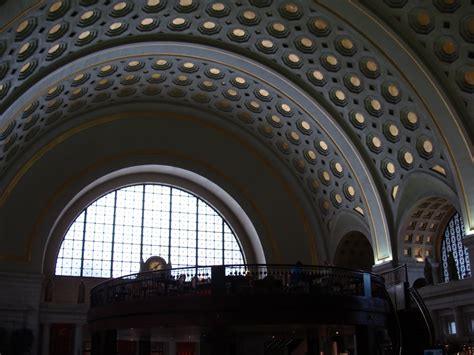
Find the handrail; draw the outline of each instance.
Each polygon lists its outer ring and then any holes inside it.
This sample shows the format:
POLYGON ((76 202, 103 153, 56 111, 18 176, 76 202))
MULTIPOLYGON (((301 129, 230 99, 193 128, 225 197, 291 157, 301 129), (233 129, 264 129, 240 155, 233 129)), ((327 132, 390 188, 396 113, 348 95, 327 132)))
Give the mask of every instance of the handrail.
MULTIPOLYGON (((321 268, 328 269, 332 269, 344 271, 348 271, 352 273, 363 274, 370 274, 372 277, 380 279, 383 283, 383 273, 379 274, 361 270, 357 269, 352 269, 343 267, 339 267, 323 265, 302 265, 300 266, 302 269, 321 268)), ((111 279, 113 280, 128 279, 138 275, 144 275, 154 273, 159 273, 174 270, 172 271, 176 271, 183 270, 181 271, 190 270, 204 268, 209 268, 216 265, 210 265, 202 266, 196 265, 198 266, 163 269, 161 270, 148 271, 136 273, 125 275, 111 279)), ((281 267, 294 268, 297 266, 294 264, 229 264, 221 266, 228 267, 281 267)), ((96 285, 96 287, 100 286, 107 283, 111 281, 110 278, 96 285)))
POLYGON ((240 264, 236 265, 206 266, 175 268, 132 274, 109 280, 98 285, 91 290, 91 307, 112 303, 144 299, 151 296, 161 296, 191 294, 207 295, 212 294, 219 294, 246 293, 251 294, 261 292, 318 294, 355 296, 385 298, 385 289, 383 277, 372 273, 330 266, 311 266, 283 264, 240 264))
POLYGON ((415 288, 411 287, 408 290, 412 298, 415 302, 423 317, 425 323, 427 327, 429 335, 430 346, 433 346, 435 343, 435 333, 432 319, 428 309, 425 304, 421 296, 415 288))

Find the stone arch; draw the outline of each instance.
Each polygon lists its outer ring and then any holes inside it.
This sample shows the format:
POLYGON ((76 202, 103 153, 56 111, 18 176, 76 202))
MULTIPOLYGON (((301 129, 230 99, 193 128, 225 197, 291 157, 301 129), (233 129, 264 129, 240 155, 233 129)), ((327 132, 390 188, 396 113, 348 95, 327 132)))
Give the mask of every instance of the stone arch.
MULTIPOLYGON (((292 120, 288 124, 295 125, 296 131, 286 131, 279 121, 274 121, 272 115, 266 115, 266 119, 271 118, 270 122, 256 127, 259 133, 264 137, 275 140, 275 146, 280 147, 280 154, 284 153, 286 163, 299 174, 303 174, 303 185, 308 191, 310 196, 314 195, 313 202, 317 210, 323 210, 322 217, 332 218, 337 210, 348 209, 357 211, 359 218, 368 218, 374 243, 377 247, 378 260, 382 261, 391 257, 386 223, 381 200, 375 187, 376 183, 371 183, 369 188, 360 189, 360 178, 361 174, 366 176, 367 180, 373 181, 366 168, 356 166, 360 164, 365 165, 358 153, 346 138, 336 139, 333 135, 338 135, 342 133, 329 116, 315 106, 314 102, 297 88, 288 87, 288 90, 272 93, 276 87, 274 81, 271 86, 253 90, 255 95, 255 90, 261 95, 270 95, 275 102, 271 107, 272 112, 278 112, 285 120, 292 120), (285 135, 290 140, 295 140, 290 144, 300 145, 305 137, 309 135, 324 135, 327 139, 305 140, 305 143, 313 148, 291 150, 288 143, 279 141, 280 134, 275 134, 275 130, 282 130, 281 136, 285 135), (328 164, 331 172, 326 168, 312 168, 310 161, 317 150, 322 159, 329 159, 328 164), (306 102, 300 109, 289 105, 297 97, 306 102), (322 192, 327 190, 332 184, 339 188, 329 191, 329 196, 325 198, 320 197, 322 192), (322 114, 309 120, 303 118, 310 112, 318 112, 322 114), (348 180, 355 180, 359 182, 359 190, 355 189, 355 185, 348 180), (370 195, 372 201, 377 201, 376 205, 367 203, 370 195), (334 179, 342 179, 349 182, 336 183, 334 179), (293 90, 295 94, 290 97, 283 97, 293 90), (344 158, 347 168, 337 159, 344 158), (312 123, 316 123, 321 129, 312 128, 312 123), (326 121, 330 124, 323 127, 322 122, 326 121), (337 142, 337 145, 330 146, 330 142, 337 142), (344 197, 349 203, 344 204, 344 197), (301 157, 292 156, 299 153, 301 157), (311 105, 311 109, 304 105, 311 105), (354 159, 349 159, 352 154, 354 159), (302 115, 300 120, 298 115, 302 115)), ((221 115, 230 115, 241 123, 252 124, 256 121, 249 112, 241 112, 233 107, 233 99, 216 101, 214 105, 208 105, 207 108, 218 109, 221 115)), ((71 72, 64 68, 53 75, 60 77, 69 73, 68 85, 74 85, 74 78, 91 75, 82 73, 84 69, 80 70, 81 62, 78 61, 70 64, 79 70, 79 74, 73 74, 71 83, 71 72)), ((230 76, 229 80, 240 78, 234 84, 238 86, 245 83, 246 78, 242 84, 240 79, 256 68, 251 63, 243 58, 239 58, 239 68, 250 68, 241 76, 230 76)), ((262 105, 259 101, 244 102, 246 111, 257 110, 262 105)), ((126 71, 130 63, 141 65, 139 60, 129 60, 118 63, 126 71)), ((196 50, 196 46, 188 46, 181 44, 176 51, 196 50)), ((127 49, 123 47, 119 49, 122 55, 129 49, 134 56, 138 47, 132 46, 127 49)), ((177 87, 171 96, 172 100, 174 94, 180 93, 176 99, 182 101, 181 94, 184 90, 177 87)), ((212 51, 214 61, 220 56, 226 57, 224 52, 212 51)), ((148 50, 155 45, 160 48, 161 44, 145 45, 140 45, 141 50, 148 50)), ((209 48, 202 48, 201 56, 210 55, 209 48)), ((94 75, 104 67, 102 65, 93 69, 94 75)), ((55 112, 49 112, 53 120, 59 118, 55 112)), ((237 90, 233 89, 225 95, 235 95, 237 90)), ((113 56, 114 50, 109 50, 107 54, 113 56)), ((219 75, 223 75, 223 69, 218 69, 219 75)), ((200 68, 204 69, 208 63, 204 63, 200 68)), ((266 71, 267 75, 275 75, 270 71, 266 71)), ((253 78, 252 85, 259 84, 253 78)), ((85 61, 94 61, 90 57, 85 61)), ((194 58, 188 54, 187 58, 194 58)), ((172 60, 177 60, 176 55, 172 60)), ((176 76, 175 80, 181 80, 176 76)), ((238 103, 234 103, 238 109, 238 103)), ((102 59, 105 54, 101 53, 102 59)), ((145 56, 146 61, 150 59, 145 56)), ((238 59, 234 55, 234 60, 238 59)))
MULTIPOLYGON (((173 100, 181 105, 210 99, 207 106, 228 113, 240 105, 250 110, 238 118, 263 141, 268 142, 296 174, 308 174, 302 178, 310 196, 317 190, 313 205, 328 226, 336 213, 342 210, 356 211, 369 224, 378 263, 392 259, 389 231, 394 228, 388 215, 392 214, 390 199, 402 187, 405 170, 435 171, 443 179, 449 180, 451 176, 444 158, 445 147, 435 132, 429 129, 430 117, 418 100, 418 93, 408 85, 404 76, 379 48, 361 35, 356 26, 351 29, 329 6, 313 2, 277 2, 252 0, 234 4, 230 2, 123 2, 103 5, 89 2, 58 2, 33 9, 11 24, 0 49, 7 54, 0 66, 3 81, 0 91, 0 108, 5 118, 0 124, 4 149, 0 154, 4 172, 11 169, 31 141, 39 140, 50 128, 79 114, 81 109, 90 109, 86 97, 97 91, 97 100, 104 105, 149 96, 153 99, 173 100), (180 75, 167 76, 172 85, 168 91, 163 75, 147 78, 135 74, 145 68, 150 73, 149 67, 137 57, 130 56, 127 63, 104 62, 102 66, 92 67, 92 73, 74 73, 67 84, 78 85, 70 91, 60 81, 47 88, 44 97, 33 100, 25 93, 31 85, 43 78, 49 79, 67 63, 97 51, 103 56, 115 46, 171 41, 180 41, 173 48, 186 43, 193 48, 195 57, 211 50, 258 61, 259 72, 265 77, 269 69, 279 72, 283 80, 323 108, 333 122, 332 130, 338 131, 346 141, 334 150, 345 159, 328 159, 330 170, 311 168, 318 155, 335 148, 311 139, 305 140, 309 127, 314 133, 326 126, 324 114, 314 119, 320 125, 313 127, 312 122, 290 114, 288 102, 269 99, 267 88, 251 88, 251 100, 243 102, 243 84, 239 79, 231 89, 215 88, 217 95, 196 92, 198 82, 193 76, 194 66, 179 66, 180 75), (267 103, 284 117, 275 119, 265 113, 256 121, 251 118, 267 103), (345 179, 359 179, 365 186, 337 182, 332 184, 342 173, 345 179), (37 25, 45 25, 44 40, 35 38, 37 25), (298 130, 281 130, 281 122, 294 124, 298 130), (119 80, 111 76, 116 68, 127 73, 119 80), (348 169, 344 165, 357 160, 360 168, 348 169), (165 15, 162 22, 153 20, 154 14, 165 15), (22 42, 21 51, 8 50, 22 42), (154 89, 141 89, 146 80, 154 89), (346 143, 356 151, 347 155, 346 143), (192 90, 199 94, 186 102, 192 90), (76 18, 63 24, 64 17, 76 18), (102 76, 100 80, 91 79, 94 75, 102 76), (17 73, 3 77, 3 72, 17 73)), ((221 80, 220 68, 213 68, 205 77, 221 80)), ((169 63, 162 58, 154 64, 157 70, 166 70, 169 63)), ((329 131, 333 141, 339 142, 338 134, 329 131)), ((203 91, 213 91, 213 86, 200 86, 203 91)))
POLYGON ((38 270, 42 270, 44 257, 43 252, 56 218, 82 188, 111 172, 139 164, 170 165, 189 170, 206 177, 229 192, 248 214, 263 241, 267 263, 291 263, 299 259, 306 263, 317 263, 318 259, 325 260, 325 254, 318 255, 324 244, 324 235, 309 202, 308 198, 294 181, 296 177, 284 168, 283 161, 273 160, 273 156, 267 149, 259 150, 250 142, 244 142, 236 133, 239 128, 229 126, 224 129, 218 123, 223 122, 208 113, 203 117, 190 108, 181 108, 180 115, 170 110, 171 106, 162 106, 159 111, 154 105, 155 112, 132 110, 128 112, 115 112, 112 121, 110 108, 106 109, 109 116, 97 118, 92 126, 84 124, 90 144, 79 150, 73 148, 81 144, 82 132, 75 134, 67 133, 56 148, 48 151, 31 166, 28 176, 21 178, 6 201, 5 213, 10 220, 20 211, 26 223, 14 224, 20 238, 11 241, 7 246, 11 250, 3 260, 18 260, 23 267, 38 270), (187 132, 185 139, 174 144, 175 149, 169 148, 170 138, 179 135, 182 129, 187 132), (37 189, 30 177, 45 173, 41 189, 37 189), (103 134, 110 135, 106 146, 100 144, 103 134), (61 169, 54 171, 49 168, 61 160, 61 169), (70 152, 70 159, 64 160, 64 151, 70 152), (291 232, 299 241, 287 239, 291 232), (27 205, 21 202, 30 199, 35 202, 27 205), (137 130, 141 130, 139 140, 135 139, 137 130), (299 248, 288 247, 293 241, 299 248), (95 143, 99 143, 98 149, 93 148, 95 143), (202 145, 203 140, 210 144, 202 145), (240 164, 233 164, 238 159, 240 164))
MULTIPOLYGON (((368 224, 364 221, 359 219, 357 215, 353 212, 341 211, 333 221, 333 225, 330 226, 331 234, 328 239, 327 246, 327 252, 328 258, 326 261, 328 262, 334 259, 337 250, 341 243, 342 239, 349 234, 357 232, 366 236, 370 235, 370 230, 368 224)), ((370 238, 368 242, 371 242, 370 238)))
POLYGON ((456 193, 446 184, 435 176, 430 174, 422 173, 414 173, 407 177, 407 181, 402 191, 401 189, 397 208, 399 212, 396 220, 398 225, 396 247, 399 262, 419 263, 423 262, 425 257, 429 257, 432 261, 437 262, 439 258, 440 239, 446 225, 451 217, 458 208, 458 199, 456 193))
POLYGON ((235 232, 248 263, 264 264, 266 262, 265 253, 255 227, 241 206, 223 189, 208 179, 191 171, 171 166, 157 165, 139 165, 117 170, 98 179, 86 186, 71 199, 58 216, 49 234, 48 241, 44 255, 43 270, 45 274, 52 276, 57 255, 65 234, 73 221, 81 211, 98 198, 118 188, 141 183, 156 183, 168 185, 191 192, 217 209, 222 216, 232 227, 235 232))
POLYGON ((409 214, 402 226, 401 234, 400 249, 401 260, 415 260, 420 263, 424 262, 425 256, 436 262, 439 262, 439 254, 442 237, 447 223, 456 211, 456 209, 450 200, 442 197, 433 196, 422 199, 409 211, 409 214))
POLYGON ((341 240, 336 250, 333 262, 334 266, 370 271, 374 263, 374 253, 371 244, 365 235, 357 231, 353 231, 345 235, 341 240))
MULTIPOLYGON (((417 93, 419 103, 430 119, 432 127, 437 131, 441 141, 447 148, 442 162, 432 162, 430 170, 440 177, 449 175, 448 170, 453 175, 447 179, 452 181, 449 185, 457 191, 456 203, 465 222, 466 234, 471 234, 474 229, 474 186, 471 182, 473 178, 472 112, 469 108, 472 104, 472 79, 474 75, 473 67, 466 62, 466 52, 459 49, 466 45, 466 34, 471 35, 467 25, 472 21, 469 3, 457 2, 449 5, 439 2, 428 2, 419 7, 414 1, 401 5, 395 1, 364 0, 360 3, 350 3, 332 2, 326 6, 333 13, 341 17, 359 31, 366 38, 371 39, 376 38, 378 48, 387 56, 406 81, 408 86, 417 93), (427 37, 411 15, 425 12, 434 27, 429 29, 431 35, 427 37), (447 58, 440 50, 441 45, 453 45, 455 56, 447 58), (441 26, 447 19, 460 25, 451 26, 450 36, 446 36, 446 29, 441 26), (432 45, 421 44, 420 37, 428 38, 432 45), (455 57, 457 65, 451 65, 455 57), (371 10, 367 12, 365 5, 371 10), (422 53, 417 56, 413 52, 422 53), (450 7, 448 12, 445 6, 450 7), (372 11, 378 16, 373 16, 372 11)), ((397 204, 397 189, 389 191, 397 204)), ((398 208, 397 213, 403 212, 403 208, 398 208)))

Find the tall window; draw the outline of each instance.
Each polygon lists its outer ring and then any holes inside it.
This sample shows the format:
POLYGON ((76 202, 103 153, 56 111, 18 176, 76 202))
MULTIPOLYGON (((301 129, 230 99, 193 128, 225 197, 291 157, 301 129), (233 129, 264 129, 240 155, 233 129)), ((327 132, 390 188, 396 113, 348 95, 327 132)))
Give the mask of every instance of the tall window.
POLYGON ((69 229, 62 243, 56 264, 56 275, 95 277, 117 277, 128 274, 139 272, 141 260, 145 260, 154 255, 161 256, 174 267, 188 267, 200 265, 233 264, 244 264, 244 258, 237 239, 227 223, 215 209, 194 195, 174 187, 152 184, 143 184, 118 189, 100 198, 86 208, 76 219, 69 229))
POLYGON ((449 222, 445 230, 441 248, 441 254, 443 266, 443 271, 444 281, 447 282, 450 280, 449 275, 449 259, 451 254, 454 261, 457 273, 459 279, 470 277, 471 273, 468 248, 464 246, 462 241, 465 235, 463 220, 459 213, 455 213, 449 222))

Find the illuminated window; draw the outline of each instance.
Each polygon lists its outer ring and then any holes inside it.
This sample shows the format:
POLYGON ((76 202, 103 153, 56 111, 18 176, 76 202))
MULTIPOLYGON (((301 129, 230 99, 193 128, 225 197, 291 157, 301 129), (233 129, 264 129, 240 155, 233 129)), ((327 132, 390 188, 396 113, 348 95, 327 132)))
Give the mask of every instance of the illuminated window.
POLYGON ((236 237, 227 223, 213 207, 194 195, 174 187, 152 184, 131 186, 116 190, 100 198, 86 208, 76 219, 69 229, 62 243, 56 264, 56 275, 94 277, 117 277, 128 274, 139 272, 141 260, 145 260, 154 255, 160 256, 171 263, 172 267, 190 267, 199 265, 244 264, 244 258, 236 237))
POLYGON ((455 321, 450 321, 447 323, 448 329, 448 334, 453 335, 457 334, 456 333, 456 326, 455 321))
POLYGON ((466 315, 466 317, 468 320, 469 332, 470 334, 474 334, 474 314, 472 313, 470 313, 466 315))
POLYGON ((453 256, 459 280, 471 276, 469 253, 466 246, 465 248, 462 241, 465 235, 463 219, 457 212, 449 222, 445 230, 441 250, 443 273, 445 282, 449 282, 448 256, 451 255, 453 256))

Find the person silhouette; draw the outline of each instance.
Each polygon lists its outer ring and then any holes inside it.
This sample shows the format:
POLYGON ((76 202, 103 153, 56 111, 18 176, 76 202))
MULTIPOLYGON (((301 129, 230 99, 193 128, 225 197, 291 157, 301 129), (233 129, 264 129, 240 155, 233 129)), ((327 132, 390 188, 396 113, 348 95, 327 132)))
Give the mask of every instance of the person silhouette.
POLYGON ((459 280, 458 272, 457 271, 456 262, 455 260, 452 252, 450 252, 448 253, 447 264, 449 279, 449 281, 455 280, 459 280))

